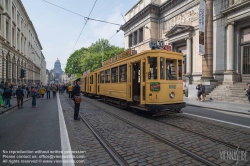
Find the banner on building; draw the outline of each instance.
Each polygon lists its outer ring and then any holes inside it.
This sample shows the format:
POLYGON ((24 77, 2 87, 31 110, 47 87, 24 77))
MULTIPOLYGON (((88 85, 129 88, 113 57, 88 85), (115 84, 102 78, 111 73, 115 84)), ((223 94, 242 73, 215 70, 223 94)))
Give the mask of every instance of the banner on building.
POLYGON ((204 55, 205 54, 204 49, 204 34, 205 28, 204 30, 205 16, 205 4, 204 0, 200 0, 199 18, 199 53, 200 55, 204 55))

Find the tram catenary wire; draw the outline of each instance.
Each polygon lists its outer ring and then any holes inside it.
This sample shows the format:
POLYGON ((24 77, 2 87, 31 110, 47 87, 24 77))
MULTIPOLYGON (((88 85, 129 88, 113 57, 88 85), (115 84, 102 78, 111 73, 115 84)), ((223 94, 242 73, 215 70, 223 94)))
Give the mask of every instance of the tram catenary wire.
MULTIPOLYGON (((78 41, 87 23, 88 19, 87 19, 85 19, 85 23, 81 31, 75 44, 72 50, 72 54, 78 41)), ((88 16, 88 17, 89 19, 89 17, 91 14, 96 4, 97 0, 95 0, 95 2, 88 16)))
POLYGON ((84 18, 86 20, 91 20, 105 23, 114 25, 121 26, 121 24, 119 24, 107 21, 96 19, 87 17, 72 11, 57 5, 47 1, 45 0, 41 0, 43 1, 57 7, 67 11, 74 14, 84 18))

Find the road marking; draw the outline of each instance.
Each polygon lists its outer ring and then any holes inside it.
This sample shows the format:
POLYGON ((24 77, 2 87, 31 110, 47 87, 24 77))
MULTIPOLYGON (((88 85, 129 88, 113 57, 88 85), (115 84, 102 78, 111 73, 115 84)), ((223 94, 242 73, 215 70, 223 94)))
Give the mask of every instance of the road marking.
POLYGON ((186 113, 182 113, 184 114, 197 117, 211 120, 220 122, 229 124, 238 126, 250 129, 250 126, 247 126, 234 123, 229 122, 216 119, 205 117, 192 114, 186 113))
MULTIPOLYGON (((58 93, 57 94, 57 101, 58 107, 59 119, 60 129, 61 145, 62 151, 69 151, 71 152, 66 154, 72 156, 70 143, 69 142, 68 134, 66 126, 65 121, 63 114, 61 105, 58 93)), ((66 166, 74 166, 74 162, 73 158, 66 158, 67 162, 68 163, 64 163, 61 165, 66 166)))

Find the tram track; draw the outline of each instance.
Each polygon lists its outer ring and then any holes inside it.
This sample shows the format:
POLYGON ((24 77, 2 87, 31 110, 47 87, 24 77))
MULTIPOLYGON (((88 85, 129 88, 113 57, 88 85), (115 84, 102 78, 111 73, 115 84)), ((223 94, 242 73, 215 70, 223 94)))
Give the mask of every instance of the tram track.
POLYGON ((118 119, 127 124, 145 133, 146 134, 151 136, 157 140, 158 140, 176 149, 177 149, 182 152, 193 158, 206 165, 213 166, 217 166, 217 164, 210 161, 204 158, 203 157, 196 154, 180 146, 175 143, 164 138, 159 135, 156 134, 137 125, 121 117, 116 115, 97 105, 90 101, 88 103, 97 108, 117 119, 118 119))
MULTIPOLYGON (((117 165, 122 166, 127 166, 129 165, 110 144, 108 143, 98 131, 87 119, 85 116, 80 113, 79 114, 80 118, 81 117, 82 122, 84 122, 94 135, 100 143, 102 146, 110 156, 117 165)), ((64 96, 65 98, 73 109, 74 109, 74 105, 73 105, 72 101, 71 101, 67 98, 64 96)))
POLYGON ((203 120, 196 119, 192 117, 190 117, 187 115, 186 114, 184 118, 183 115, 177 115, 177 116, 186 120, 189 119, 193 121, 200 122, 198 123, 203 123, 203 124, 205 123, 211 126, 213 126, 225 129, 229 131, 231 131, 241 134, 250 135, 250 132, 247 132, 241 131, 227 127, 221 125, 213 124, 210 123, 203 120))

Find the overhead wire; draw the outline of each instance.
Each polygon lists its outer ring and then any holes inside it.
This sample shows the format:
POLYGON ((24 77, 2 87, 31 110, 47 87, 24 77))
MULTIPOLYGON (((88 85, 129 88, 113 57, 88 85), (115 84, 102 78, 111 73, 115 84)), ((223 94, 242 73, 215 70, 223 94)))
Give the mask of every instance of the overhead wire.
POLYGON ((87 17, 72 11, 62 7, 53 3, 49 2, 45 0, 41 0, 47 3, 62 9, 74 14, 82 17, 86 20, 89 19, 87 20, 91 20, 105 23, 115 25, 121 26, 121 24, 119 24, 107 21, 96 19, 87 17))
MULTIPOLYGON (((72 50, 72 52, 73 52, 78 41, 87 23, 88 19, 85 21, 85 23, 81 31, 75 44, 72 50)), ((96 0, 90 12, 88 18, 90 16, 94 8, 97 1, 98 0, 96 0)))

